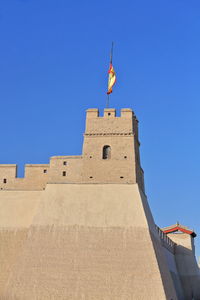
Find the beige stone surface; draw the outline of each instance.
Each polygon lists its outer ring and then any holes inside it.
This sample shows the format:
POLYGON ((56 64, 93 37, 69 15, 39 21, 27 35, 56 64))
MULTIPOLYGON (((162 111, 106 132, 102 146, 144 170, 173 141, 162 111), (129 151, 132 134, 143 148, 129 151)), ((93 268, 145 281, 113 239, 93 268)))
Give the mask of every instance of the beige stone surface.
POLYGON ((0 299, 2 299, 6 285, 8 282, 13 268, 18 259, 22 254, 22 250, 27 236, 28 229, 26 228, 5 228, 1 228, 0 231, 0 299))
POLYGON ((71 226, 72 227, 45 227, 41 226, 31 228, 26 246, 23 252, 23 258, 19 259, 16 265, 4 295, 5 299, 18 299, 22 300, 29 299, 72 299, 76 300, 85 299, 111 299, 115 300, 143 299, 158 300, 176 298, 172 291, 165 292, 154 252, 147 229, 139 228, 123 228, 119 227, 107 228, 71 226), (144 247, 145 251, 141 251, 144 247))
POLYGON ((162 249, 145 196, 141 194, 136 184, 126 185, 101 184, 97 185, 81 184, 49 184, 44 192, 31 226, 29 230, 27 239, 22 254, 16 263, 3 296, 7 299, 109 299, 177 299, 167 265, 163 254, 162 249))
POLYGON ((22 251, 27 238, 28 230, 31 224, 36 213, 42 192, 38 191, 1 191, 0 194, 0 299, 2 299, 2 295, 6 285, 10 277, 13 268, 15 264, 22 255, 22 251))
POLYGON ((43 192, 41 191, 0 191, 0 228, 13 229, 24 228, 28 228, 32 223, 34 215, 35 216, 38 205, 40 201, 41 196, 43 192))
POLYGON ((130 184, 126 185, 122 184, 48 184, 45 191, 42 195, 37 214, 33 220, 33 225, 40 225, 44 226, 49 225, 65 225, 70 226, 72 225, 106 227, 111 226, 121 226, 128 227, 133 226, 142 227, 146 227, 150 226, 152 231, 155 231, 154 222, 145 196, 141 193, 136 184, 130 184))

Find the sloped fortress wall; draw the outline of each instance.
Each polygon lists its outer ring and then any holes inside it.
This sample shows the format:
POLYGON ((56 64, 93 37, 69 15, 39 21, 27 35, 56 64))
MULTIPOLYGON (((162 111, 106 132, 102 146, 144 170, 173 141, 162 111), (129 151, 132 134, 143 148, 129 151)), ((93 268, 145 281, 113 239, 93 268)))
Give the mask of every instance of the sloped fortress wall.
POLYGON ((137 185, 116 185, 114 190, 112 184, 102 185, 97 185, 84 184, 80 185, 68 184, 48 185, 39 206, 38 211, 29 230, 27 239, 21 255, 13 268, 5 293, 6 299, 61 299, 171 299, 171 294, 175 300, 171 279, 163 257, 160 242, 155 232, 149 232, 148 223, 153 224, 152 216, 147 214, 148 208, 145 197, 140 194, 137 185))
POLYGON ((2 218, 0 222, 1 250, 0 263, 3 267, 0 277, 0 299, 18 299, 22 300, 33 299, 43 300, 47 299, 124 300, 141 299, 160 300, 164 299, 173 300, 179 299, 176 293, 166 257, 163 251, 163 246, 157 231, 149 208, 144 189, 143 172, 140 165, 138 131, 138 122, 131 109, 121 109, 121 116, 117 117, 114 109, 104 109, 104 116, 100 117, 97 109, 87 110, 86 129, 84 137, 83 152, 81 156, 62 156, 52 157, 49 165, 30 166, 30 171, 22 180, 15 177, 15 166, 8 167, 4 166, 0 167, 0 178, 1 182, 0 199, 2 218))
POLYGON ((177 267, 184 292, 185 300, 194 299, 200 300, 200 271, 195 257, 194 244, 194 239, 191 235, 184 233, 180 233, 182 234, 168 234, 168 235, 172 241, 173 240, 176 244, 175 258, 177 267))

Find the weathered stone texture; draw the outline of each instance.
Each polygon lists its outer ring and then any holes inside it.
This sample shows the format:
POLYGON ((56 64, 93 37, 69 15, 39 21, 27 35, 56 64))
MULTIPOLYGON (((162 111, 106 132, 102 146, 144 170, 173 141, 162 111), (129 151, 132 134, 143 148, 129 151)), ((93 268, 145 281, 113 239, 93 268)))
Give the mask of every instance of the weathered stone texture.
POLYGON ((164 292, 159 270, 154 252, 147 229, 135 228, 98 228, 74 226, 75 227, 55 227, 31 227, 26 245, 21 258, 17 262, 12 276, 7 287, 5 295, 6 299, 72 299, 76 300, 83 299, 146 299, 153 299, 158 300, 167 299, 164 292))

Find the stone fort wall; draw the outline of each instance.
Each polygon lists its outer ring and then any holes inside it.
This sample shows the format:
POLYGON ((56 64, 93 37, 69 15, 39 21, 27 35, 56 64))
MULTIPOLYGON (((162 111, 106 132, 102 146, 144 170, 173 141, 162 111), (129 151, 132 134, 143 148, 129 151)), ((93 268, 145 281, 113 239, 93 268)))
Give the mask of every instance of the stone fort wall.
POLYGON ((132 110, 130 109, 121 109, 121 117, 116 117, 116 109, 105 109, 102 118, 99 114, 98 109, 87 109, 86 128, 84 136, 83 152, 81 156, 55 156, 51 158, 49 164, 29 164, 25 165, 25 174, 24 178, 17 178, 17 165, 8 164, 0 165, 0 190, 41 190, 45 189, 47 183, 117 183, 138 183, 144 192, 143 170, 140 165, 139 147, 140 145, 138 138, 138 122, 132 110), (103 159, 103 148, 109 145, 110 151, 111 159, 103 159))
POLYGON ((200 298, 198 290, 199 279, 192 247, 188 243, 178 240, 179 236, 171 236, 171 239, 158 228, 156 229, 144 191, 143 171, 140 164, 138 129, 138 121, 131 109, 122 109, 119 118, 114 109, 104 109, 104 116, 99 116, 99 111, 95 109, 88 109, 87 114, 82 155, 78 156, 52 156, 49 164, 25 165, 25 178, 17 178, 17 165, 0 165, 0 239, 1 243, 0 260, 3 271, 0 277, 0 295, 6 295, 4 299, 50 299, 50 295, 55 295, 54 299, 80 299, 89 293, 91 299, 109 299, 143 299, 185 299, 189 300, 192 294, 200 298), (186 281, 189 283, 184 291, 183 286, 186 281), (110 152, 103 153, 106 146, 110 152))

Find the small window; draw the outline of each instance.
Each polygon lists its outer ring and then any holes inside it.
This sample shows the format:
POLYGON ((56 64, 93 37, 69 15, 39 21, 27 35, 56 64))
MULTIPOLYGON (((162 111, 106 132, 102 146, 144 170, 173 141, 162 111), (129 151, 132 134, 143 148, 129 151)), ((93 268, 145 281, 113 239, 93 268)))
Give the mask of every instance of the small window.
POLYGON ((125 177, 121 176, 119 177, 122 179, 125 177))
POLYGON ((7 183, 7 179, 4 178, 3 181, 3 183, 7 183))
POLYGON ((124 156, 125 159, 127 159, 127 156, 124 156))
POLYGON ((89 157, 92 158, 92 156, 89 157))
POLYGON ((111 147, 109 145, 105 145, 103 148, 102 158, 105 159, 110 159, 111 157, 111 147))
POLYGON ((112 114, 109 112, 108 115, 109 116, 112 114))
POLYGON ((67 165, 67 161, 65 161, 64 160, 63 165, 67 165))
POLYGON ((47 169, 45 169, 44 168, 43 173, 47 173, 47 169))
POLYGON ((62 175, 65 176, 66 176, 66 171, 63 171, 62 175))
POLYGON ((93 178, 93 176, 88 177, 91 178, 93 178))

